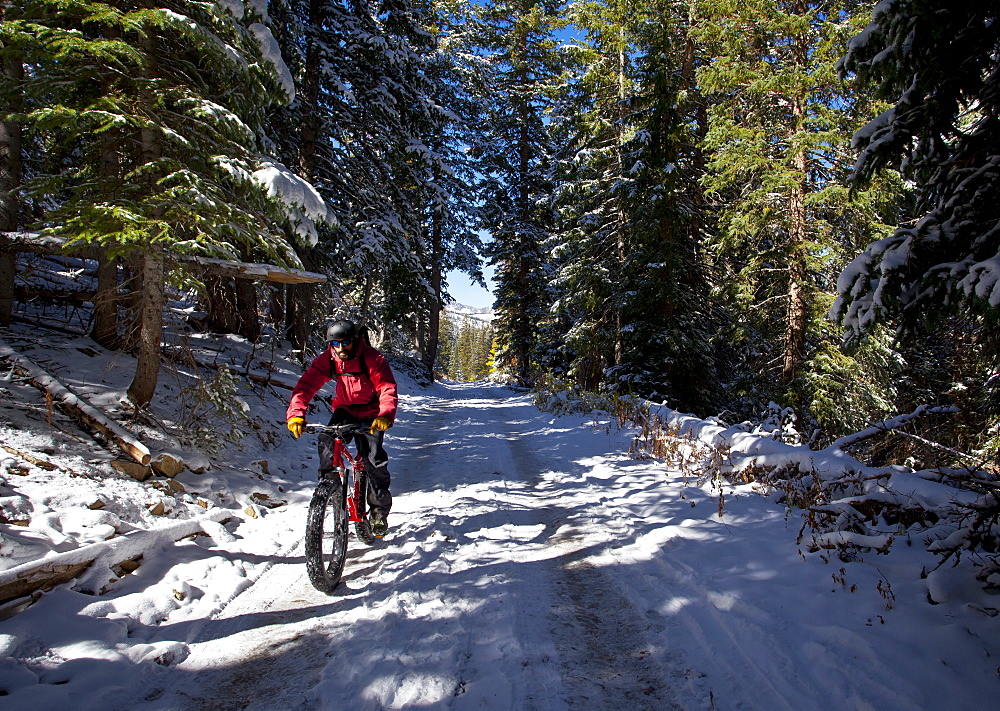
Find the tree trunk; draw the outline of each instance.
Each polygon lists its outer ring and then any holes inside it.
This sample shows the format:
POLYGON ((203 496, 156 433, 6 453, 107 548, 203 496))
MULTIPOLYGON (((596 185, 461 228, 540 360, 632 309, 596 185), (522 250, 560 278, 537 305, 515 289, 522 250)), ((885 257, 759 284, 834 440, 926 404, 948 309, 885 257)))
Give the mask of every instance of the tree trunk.
MULTIPOLYGON (((118 335, 118 260, 111 256, 111 251, 106 244, 99 252, 97 273, 98 287, 94 302, 94 319, 90 335, 93 340, 106 348, 114 350, 121 346, 121 340, 118 335)), ((113 198, 117 196, 117 187, 120 181, 121 163, 121 150, 123 134, 119 129, 110 129, 100 133, 100 150, 98 170, 101 179, 116 186, 111 192, 113 198)), ((113 94, 118 76, 116 72, 106 71, 102 77, 102 91, 108 95, 113 94)), ((105 28, 108 39, 119 39, 122 33, 117 28, 105 28)))
MULTIPOLYGON (((516 259, 518 263, 517 280, 517 288, 518 312, 515 316, 515 334, 516 342, 513 349, 516 355, 516 374, 521 384, 529 384, 531 379, 530 364, 530 357, 533 344, 532 329, 528 307, 531 298, 530 282, 532 267, 528 255, 531 237, 523 232, 531 214, 529 177, 531 150, 529 131, 530 108, 526 98, 521 97, 517 99, 517 109, 520 131, 518 140, 517 203, 516 213, 520 224, 516 226, 513 240, 517 246, 516 259)), ((529 80, 525 70, 519 70, 516 75, 515 82, 519 87, 527 84, 529 80)), ((523 56, 527 56, 527 38, 522 36, 520 48, 523 56)))
POLYGON ((235 279, 235 286, 236 306, 238 317, 238 334, 252 342, 257 342, 261 334, 261 327, 257 289, 255 283, 248 279, 235 279))
POLYGON ((164 261, 162 252, 150 246, 142 255, 141 292, 139 319, 139 336, 136 355, 137 362, 134 378, 128 390, 128 398, 136 407, 146 407, 150 402, 155 392, 161 363, 161 347, 163 323, 162 316, 164 297, 163 281, 164 275, 164 261))
POLYGON ((285 296, 286 288, 284 284, 270 284, 268 287, 269 298, 268 305, 268 311, 271 321, 275 326, 276 331, 280 331, 280 325, 284 323, 285 317, 285 296))
POLYGON ((441 216, 439 212, 435 211, 432 219, 431 236, 431 271, 430 275, 431 297, 427 323, 426 347, 423 353, 423 362, 431 379, 434 377, 434 366, 438 353, 440 334, 440 318, 442 306, 441 292, 442 276, 443 246, 441 216))
POLYGON ((323 0, 310 0, 309 7, 308 29, 305 67, 303 73, 303 84, 299 93, 301 130, 299 144, 299 166, 302 177, 306 180, 312 180, 315 168, 317 147, 319 142, 320 130, 319 100, 321 71, 320 42, 319 34, 323 27, 324 5, 323 0))
POLYGON ((287 290, 287 304, 286 315, 288 330, 288 337, 295 349, 302 351, 307 344, 311 309, 311 289, 306 285, 288 285, 287 290))
MULTIPOLYGON (((310 0, 308 24, 308 44, 306 50, 306 60, 303 74, 304 82, 299 94, 301 107, 299 117, 301 128, 299 137, 298 160, 301 177, 308 181, 313 179, 316 161, 316 153, 320 138, 319 95, 320 91, 321 61, 319 34, 323 27, 324 12, 322 0, 310 0)), ((285 290, 285 331, 294 348, 301 352, 303 359, 311 327, 314 296, 312 287, 308 285, 288 285, 285 290)), ((307 270, 311 270, 311 261, 303 249, 295 248, 307 270)))
MULTIPOLYGON (((806 249, 808 233, 806 202, 808 173, 808 157, 804 148, 799 147, 791 158, 795 174, 795 184, 789 197, 789 243, 787 251, 787 285, 786 326, 783 349, 782 381, 786 384, 792 383, 796 378, 805 355, 805 344, 808 320, 808 309, 806 249)), ((805 130, 806 109, 804 97, 796 96, 792 103, 792 137, 805 130)), ((796 39, 793 52, 796 65, 803 68, 809 67, 808 45, 802 37, 796 39)), ((794 8, 797 13, 804 15, 808 12, 805 4, 800 2, 794 8)))
POLYGON ((94 319, 90 334, 92 339, 106 348, 113 350, 119 348, 121 344, 117 331, 118 269, 118 263, 105 251, 98 260, 97 273, 97 291, 93 300, 94 312, 94 319))
MULTIPOLYGON (((19 193, 22 177, 22 127, 18 121, 0 121, 0 232, 13 233, 19 229, 19 193)), ((0 326, 9 326, 13 313, 14 291, 14 277, 16 269, 15 253, 3 249, 8 240, 0 237, 0 326)), ((19 59, 8 57, 2 67, 3 76, 17 84, 23 78, 24 70, 23 65, 19 59)), ((22 107, 22 100, 16 91, 11 106, 0 107, 1 111, 19 112, 22 107)), ((4 48, 0 42, 0 49, 4 48)))
MULTIPOLYGON (((136 349, 136 371, 128 391, 128 398, 137 407, 145 407, 150 403, 155 392, 161 363, 161 347, 163 323, 162 316, 164 297, 164 256, 160 247, 150 244, 142 251, 140 262, 140 278, 138 316, 138 341, 136 349)), ((155 164, 161 157, 160 139, 156 128, 150 124, 140 129, 140 141, 143 165, 155 164)), ((158 51, 155 33, 149 27, 142 40, 146 61, 143 71, 143 78, 149 80, 156 76, 158 51)), ((148 191, 150 195, 155 194, 158 169, 147 170, 148 191)), ((152 111, 154 97, 145 86, 140 92, 140 100, 152 111)), ((154 222, 160 220, 162 213, 155 207, 151 215, 154 222)))
POLYGON ((204 279, 206 289, 207 323, 210 332, 224 334, 237 332, 239 320, 236 301, 235 289, 231 278, 208 274, 204 279))
MULTIPOLYGON (((0 326, 6 327, 10 325, 13 316, 14 294, 14 284, 16 273, 16 256, 14 252, 3 250, 0 244, 0 326)), ((0 243, 4 241, 0 237, 0 243)))
POLYGON ((312 285, 306 284, 295 284, 286 286, 286 320, 288 337, 295 349, 302 351, 304 356, 304 350, 307 345, 312 325, 312 317, 314 297, 312 285))
MULTIPOLYGON (((798 375, 799 368, 804 358, 807 323, 807 304, 806 283, 807 271, 805 255, 806 229, 805 190, 803 183, 806 174, 802 172, 802 180, 796 186, 790 199, 790 240, 787 270, 788 277, 786 319, 783 360, 782 381, 786 384, 792 383, 798 375)), ((796 158, 796 163, 805 162, 804 156, 796 158)))
POLYGON ((121 260, 122 284, 123 293, 121 300, 127 312, 127 326, 119 347, 130 352, 136 348, 139 340, 141 300, 141 254, 134 251, 128 257, 121 260))
MULTIPOLYGON (((625 139, 626 58, 625 51, 625 30, 622 26, 618 59, 618 99, 614 109, 616 116, 616 149, 615 153, 617 176, 624 181, 625 175, 625 160, 623 154, 625 139)), ((626 231, 629 220, 624 191, 617 191, 616 206, 618 214, 618 227, 616 231, 616 258, 619 274, 624 273, 624 268, 627 258, 626 231)), ((626 347, 625 338, 625 317, 617 294, 613 294, 614 312, 614 325, 613 364, 617 366, 624 364, 626 347)), ((588 379, 587 389, 596 390, 600 377, 595 373, 603 373, 603 354, 600 346, 592 349, 591 374, 588 379)))

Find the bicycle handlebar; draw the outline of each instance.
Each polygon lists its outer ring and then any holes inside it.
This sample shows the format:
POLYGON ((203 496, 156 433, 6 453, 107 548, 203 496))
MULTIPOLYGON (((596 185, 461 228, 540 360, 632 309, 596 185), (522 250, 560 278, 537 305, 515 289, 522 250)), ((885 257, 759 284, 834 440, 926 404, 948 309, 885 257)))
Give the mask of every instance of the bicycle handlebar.
POLYGON ((337 425, 330 425, 314 424, 310 423, 305 426, 306 430, 319 434, 326 433, 335 435, 341 437, 345 435, 368 430, 369 426, 358 423, 348 423, 337 425))

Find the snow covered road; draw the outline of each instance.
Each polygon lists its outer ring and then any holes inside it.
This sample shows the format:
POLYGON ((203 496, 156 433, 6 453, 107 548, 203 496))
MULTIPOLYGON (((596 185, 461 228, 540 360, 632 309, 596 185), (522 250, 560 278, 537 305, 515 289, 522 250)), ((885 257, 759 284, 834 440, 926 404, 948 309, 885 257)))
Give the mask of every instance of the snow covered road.
MULTIPOLYGON (((0 708, 39 708, 119 709, 373 709, 761 709, 983 709, 1000 693, 998 625, 989 605, 929 604, 918 574, 928 555, 904 548, 868 563, 832 563, 801 554, 795 540, 802 520, 746 486, 715 486, 655 462, 628 459, 629 434, 583 416, 556 417, 536 410, 529 396, 479 385, 405 387, 400 418, 387 439, 395 499, 389 536, 368 548, 352 538, 343 581, 332 596, 315 591, 306 578, 301 542, 315 461, 309 439, 283 441, 271 455, 271 485, 288 501, 253 520, 232 520, 233 542, 204 537, 147 555, 141 568, 99 599, 63 588, 0 626, 0 643, 14 651, 0 678, 15 694, 0 698, 0 708)), ((209 480, 203 486, 227 487, 238 500, 237 478, 209 480)))

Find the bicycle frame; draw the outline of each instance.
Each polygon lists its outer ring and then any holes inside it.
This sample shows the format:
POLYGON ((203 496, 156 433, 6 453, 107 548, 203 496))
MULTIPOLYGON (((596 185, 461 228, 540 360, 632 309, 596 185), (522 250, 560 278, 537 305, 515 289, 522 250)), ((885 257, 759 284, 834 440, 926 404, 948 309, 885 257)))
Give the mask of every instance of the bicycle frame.
MULTIPOLYGON (((331 434, 334 439, 332 466, 332 471, 339 473, 346 490, 349 521, 355 523, 363 521, 365 514, 365 502, 361 490, 361 476, 365 469, 364 459, 358 454, 352 454, 344 440, 340 430, 334 426, 308 425, 309 429, 331 434), (345 460, 349 464, 345 467, 345 460)), ((361 427, 348 431, 361 431, 361 427)))

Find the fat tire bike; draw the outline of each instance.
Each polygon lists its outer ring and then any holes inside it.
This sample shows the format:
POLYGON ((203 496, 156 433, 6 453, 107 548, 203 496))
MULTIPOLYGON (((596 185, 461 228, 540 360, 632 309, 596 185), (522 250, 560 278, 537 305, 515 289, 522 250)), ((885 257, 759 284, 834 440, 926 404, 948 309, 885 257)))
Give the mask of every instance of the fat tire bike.
POLYGON ((305 540, 305 554, 308 577, 315 588, 330 595, 340 581, 346 561, 350 523, 354 523, 357 538, 366 545, 372 544, 376 538, 372 535, 370 523, 366 515, 368 484, 363 457, 350 452, 345 441, 352 435, 368 428, 363 424, 328 425, 308 424, 307 431, 334 437, 332 462, 321 468, 321 477, 310 502, 307 517, 305 540))

